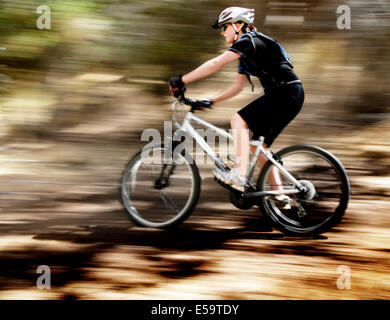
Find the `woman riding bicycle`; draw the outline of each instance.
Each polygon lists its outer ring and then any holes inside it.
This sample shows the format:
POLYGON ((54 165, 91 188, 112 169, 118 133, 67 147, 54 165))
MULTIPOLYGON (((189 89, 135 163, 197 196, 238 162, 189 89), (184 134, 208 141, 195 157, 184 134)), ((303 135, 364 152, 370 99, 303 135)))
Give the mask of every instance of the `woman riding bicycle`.
MULTIPOLYGON (((274 140, 289 123, 301 110, 304 100, 304 91, 300 80, 293 70, 292 63, 282 47, 274 40, 261 33, 257 33, 253 25, 254 19, 254 10, 240 7, 229 7, 222 12, 213 27, 217 29, 222 28, 221 34, 231 47, 221 55, 206 62, 199 67, 185 75, 171 78, 169 82, 171 92, 176 97, 182 96, 185 90, 185 85, 203 78, 207 77, 216 72, 229 62, 239 59, 238 74, 235 82, 223 92, 212 99, 197 100, 198 106, 206 108, 239 94, 252 75, 258 77, 264 89, 265 94, 234 114, 231 118, 236 157, 236 167, 228 173, 216 168, 213 172, 216 178, 228 184, 234 189, 243 192, 247 184, 246 178, 249 159, 249 128, 253 133, 252 139, 257 139, 261 136, 265 136, 264 147, 270 147, 274 140)), ((274 185, 279 185, 280 178, 277 171, 269 178, 274 181, 274 185)), ((263 166, 266 158, 262 155, 259 159, 259 166, 263 166)))

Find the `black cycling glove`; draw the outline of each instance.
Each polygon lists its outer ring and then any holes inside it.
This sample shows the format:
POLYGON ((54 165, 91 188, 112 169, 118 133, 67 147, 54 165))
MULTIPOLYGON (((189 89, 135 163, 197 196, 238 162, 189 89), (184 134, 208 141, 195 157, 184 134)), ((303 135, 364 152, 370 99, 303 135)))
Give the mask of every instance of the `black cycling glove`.
POLYGON ((169 81, 169 87, 171 92, 174 97, 178 98, 182 96, 184 96, 184 92, 186 91, 185 85, 182 80, 182 76, 180 74, 179 76, 171 78, 169 81))

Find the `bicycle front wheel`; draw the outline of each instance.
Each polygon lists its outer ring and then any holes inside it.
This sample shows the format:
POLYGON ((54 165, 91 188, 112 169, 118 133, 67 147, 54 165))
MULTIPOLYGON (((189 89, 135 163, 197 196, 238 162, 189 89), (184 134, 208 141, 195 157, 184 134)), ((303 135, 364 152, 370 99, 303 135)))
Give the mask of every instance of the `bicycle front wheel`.
MULTIPOLYGON (((287 206, 285 202, 279 202, 275 196, 264 196, 260 202, 260 209, 270 217, 277 229, 287 234, 298 235, 316 235, 327 231, 333 226, 340 222, 348 204, 350 193, 350 186, 346 172, 340 161, 327 151, 319 147, 307 145, 295 145, 283 149, 277 153, 285 169, 306 188, 305 192, 289 194, 291 201, 287 206)), ((282 175, 280 171, 272 162, 268 161, 260 174, 257 185, 258 189, 263 191, 280 190, 290 191, 295 188, 294 184, 282 175)))
POLYGON ((180 154, 175 154, 174 157, 167 155, 169 151, 163 144, 148 146, 134 156, 129 162, 124 172, 121 184, 121 194, 122 202, 129 217, 135 224, 146 227, 165 228, 170 228, 176 226, 185 220, 191 214, 198 200, 200 191, 200 178, 198 170, 192 158, 184 152, 180 154))

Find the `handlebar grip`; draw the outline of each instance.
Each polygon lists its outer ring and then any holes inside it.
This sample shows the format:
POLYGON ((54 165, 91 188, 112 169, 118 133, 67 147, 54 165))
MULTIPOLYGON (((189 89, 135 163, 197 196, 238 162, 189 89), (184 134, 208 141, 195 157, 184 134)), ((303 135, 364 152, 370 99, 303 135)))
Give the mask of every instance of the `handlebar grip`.
POLYGON ((184 95, 178 97, 178 101, 189 106, 194 107, 196 106, 196 103, 192 100, 184 97, 184 95))
POLYGON ((205 102, 201 100, 194 100, 186 98, 185 99, 184 95, 178 98, 178 101, 189 106, 191 106, 191 112, 195 111, 196 110, 202 110, 206 108, 211 108, 211 104, 208 105, 207 103, 205 104, 201 102, 205 102))

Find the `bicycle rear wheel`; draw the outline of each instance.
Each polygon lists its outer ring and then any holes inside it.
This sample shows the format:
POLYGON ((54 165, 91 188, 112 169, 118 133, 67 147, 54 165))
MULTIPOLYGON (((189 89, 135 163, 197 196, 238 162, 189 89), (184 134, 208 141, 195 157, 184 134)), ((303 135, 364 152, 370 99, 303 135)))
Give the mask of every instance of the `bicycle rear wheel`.
MULTIPOLYGON (((346 172, 340 161, 327 151, 319 147, 307 145, 294 145, 281 150, 277 154, 286 170, 306 187, 306 192, 289 195, 291 199, 290 208, 286 207, 285 203, 278 202, 275 196, 264 196, 259 203, 260 209, 270 217, 277 229, 287 234, 298 235, 316 235, 327 231, 333 226, 340 222, 348 204, 350 193, 350 186, 346 172)), ((283 176, 272 162, 268 161, 260 174, 257 185, 258 189, 263 191, 276 190, 290 190, 296 187, 283 176), (280 179, 275 179, 275 172, 279 173, 280 179)))
POLYGON ((173 157, 166 157, 169 151, 163 144, 148 146, 136 154, 129 162, 123 174, 121 185, 121 194, 122 202, 130 219, 138 225, 147 227, 166 228, 170 228, 176 226, 185 220, 191 214, 198 200, 200 191, 200 178, 198 170, 192 158, 184 152, 173 157))

